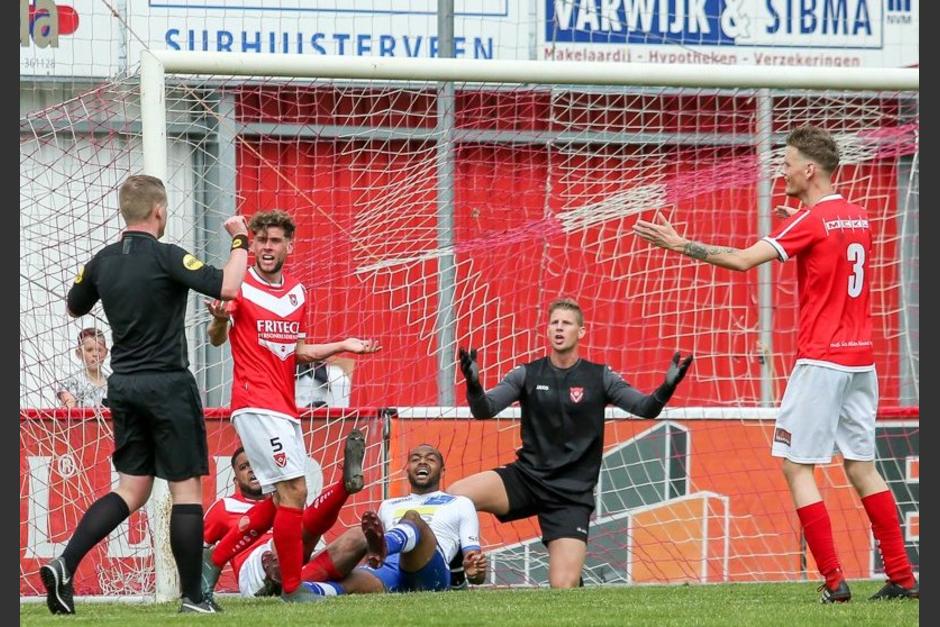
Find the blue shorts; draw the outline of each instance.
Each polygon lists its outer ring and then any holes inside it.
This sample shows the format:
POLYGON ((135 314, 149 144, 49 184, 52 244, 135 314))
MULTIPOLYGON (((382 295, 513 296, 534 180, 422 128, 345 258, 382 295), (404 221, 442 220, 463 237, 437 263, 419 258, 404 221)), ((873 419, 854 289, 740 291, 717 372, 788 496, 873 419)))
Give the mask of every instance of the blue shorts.
POLYGON ((400 553, 392 554, 378 569, 367 566, 361 567, 359 569, 369 572, 381 580, 387 592, 436 591, 442 591, 450 589, 451 581, 451 575, 449 567, 438 548, 428 563, 417 572, 408 572, 400 570, 400 553))

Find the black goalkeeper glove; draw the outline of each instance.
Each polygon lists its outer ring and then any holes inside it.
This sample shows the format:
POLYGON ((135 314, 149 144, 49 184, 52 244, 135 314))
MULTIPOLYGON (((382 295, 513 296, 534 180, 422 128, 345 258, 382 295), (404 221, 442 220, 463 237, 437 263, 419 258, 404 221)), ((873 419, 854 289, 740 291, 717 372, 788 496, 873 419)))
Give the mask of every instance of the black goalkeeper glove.
POLYGON ((675 390, 678 385, 684 378, 693 360, 692 353, 680 361, 680 352, 676 351, 673 356, 669 367, 666 373, 663 386, 669 389, 670 393, 675 390))
POLYGON ((460 366, 466 381, 468 392, 473 393, 477 393, 482 392, 482 387, 479 380, 479 369, 476 360, 477 353, 476 349, 472 349, 468 352, 465 348, 460 348, 459 352, 460 366))

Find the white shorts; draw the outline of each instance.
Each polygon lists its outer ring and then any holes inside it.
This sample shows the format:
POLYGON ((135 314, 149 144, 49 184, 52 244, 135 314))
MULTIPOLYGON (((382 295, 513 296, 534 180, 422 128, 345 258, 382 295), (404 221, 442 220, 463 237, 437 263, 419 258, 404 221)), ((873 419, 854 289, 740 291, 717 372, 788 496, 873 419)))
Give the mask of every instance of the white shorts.
POLYGON ((274 492, 276 483, 304 476, 307 457, 300 425, 298 421, 293 421, 279 415, 248 411, 241 411, 232 417, 232 421, 238 434, 254 473, 262 488, 264 494, 274 492))
POLYGON ((853 372, 812 364, 798 363, 791 374, 785 391, 773 434, 772 456, 785 458, 796 463, 813 464, 830 463, 835 446, 845 459, 859 461, 872 461, 875 457, 875 425, 878 401, 878 384, 875 369, 853 372))
POLYGON ((243 563, 239 572, 238 581, 240 596, 244 597, 253 598, 265 586, 265 576, 261 556, 267 551, 274 551, 273 540, 261 544, 253 549, 243 563))

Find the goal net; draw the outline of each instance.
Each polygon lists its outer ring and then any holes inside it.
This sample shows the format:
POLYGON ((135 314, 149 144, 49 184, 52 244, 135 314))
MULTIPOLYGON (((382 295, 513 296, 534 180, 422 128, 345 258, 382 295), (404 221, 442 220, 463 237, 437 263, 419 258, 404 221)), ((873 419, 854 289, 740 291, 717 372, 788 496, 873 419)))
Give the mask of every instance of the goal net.
MULTIPOLYGON (((803 88, 806 75, 767 69, 735 87, 721 77, 689 74, 680 87, 667 65, 644 78, 557 78, 556 63, 497 63, 485 81, 474 62, 396 61, 396 74, 366 78, 341 68, 381 67, 383 59, 342 59, 329 73, 238 70, 246 56, 229 53, 230 66, 166 74, 165 87, 126 77, 21 118, 21 403, 20 563, 22 596, 39 594, 38 566, 61 552, 81 513, 114 482, 108 410, 56 408, 63 380, 80 369, 76 337, 87 326, 110 332, 100 306, 77 321, 65 315, 64 297, 80 266, 121 232, 115 188, 127 175, 147 170, 166 179, 171 215, 166 238, 217 266, 228 256, 221 223, 229 215, 275 208, 290 211, 299 225, 287 270, 305 282, 312 305, 306 327, 313 342, 352 336, 379 339, 383 352, 329 364, 330 409, 305 414, 303 425, 311 454, 310 493, 339 477, 343 437, 354 424, 368 429, 367 483, 326 538, 330 540, 387 496, 405 493, 404 459, 410 446, 430 441, 446 455, 445 487, 463 476, 509 462, 519 444, 518 409, 489 422, 470 419, 456 362, 457 347, 477 347, 484 386, 492 386, 514 366, 539 357, 546 351, 546 305, 557 296, 574 297, 587 314, 582 357, 608 364, 643 392, 658 386, 674 350, 696 354, 692 369, 659 421, 636 420, 611 409, 584 582, 774 581, 817 577, 777 464, 769 455, 773 421, 795 353, 798 320, 795 264, 768 264, 762 272, 733 273, 650 247, 630 232, 635 219, 663 213, 681 233, 702 241, 745 247, 775 227, 774 206, 789 204, 779 172, 785 135, 808 122, 832 131, 843 153, 834 184, 843 196, 867 208, 874 236, 871 284, 876 357, 881 396, 877 463, 896 495, 911 558, 919 560, 918 294, 919 100, 915 85, 850 83, 865 72, 823 75, 835 89, 803 88), (155 128, 142 115, 142 104, 166 119, 155 128)), ((160 503, 133 516, 87 558, 73 580, 78 594, 141 595, 156 589, 155 556, 169 551, 153 533, 160 503)), ((228 459, 238 442, 226 416, 232 367, 228 350, 208 346, 202 297, 192 296, 186 323, 191 363, 208 409, 212 474, 205 479, 206 502, 233 489, 228 459)), ((817 470, 847 577, 879 577, 881 566, 865 517, 837 458, 817 470)), ((534 519, 503 525, 482 514, 482 540, 492 558, 491 583, 531 586, 547 582, 547 556, 534 519)))

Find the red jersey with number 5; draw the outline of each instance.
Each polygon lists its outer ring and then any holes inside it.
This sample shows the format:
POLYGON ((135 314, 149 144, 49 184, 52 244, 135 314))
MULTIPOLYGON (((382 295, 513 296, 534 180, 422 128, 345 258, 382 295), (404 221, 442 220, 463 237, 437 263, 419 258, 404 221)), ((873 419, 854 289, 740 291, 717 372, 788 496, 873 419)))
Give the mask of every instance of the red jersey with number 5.
POLYGON ((305 290, 302 284, 283 273, 281 285, 273 285, 263 280, 253 268, 249 268, 237 297, 228 306, 232 321, 230 336, 234 366, 231 408, 233 416, 244 410, 280 415, 292 420, 298 420, 295 399, 295 350, 297 342, 305 337, 301 329, 304 323, 306 309, 305 290))
POLYGON ((763 239, 773 245, 781 262, 796 256, 797 264, 800 310, 797 361, 816 362, 846 370, 865 370, 873 368, 872 323, 870 308, 870 264, 872 241, 867 213, 864 209, 845 200, 838 193, 821 198, 811 209, 800 211, 788 219, 773 233, 763 239))

